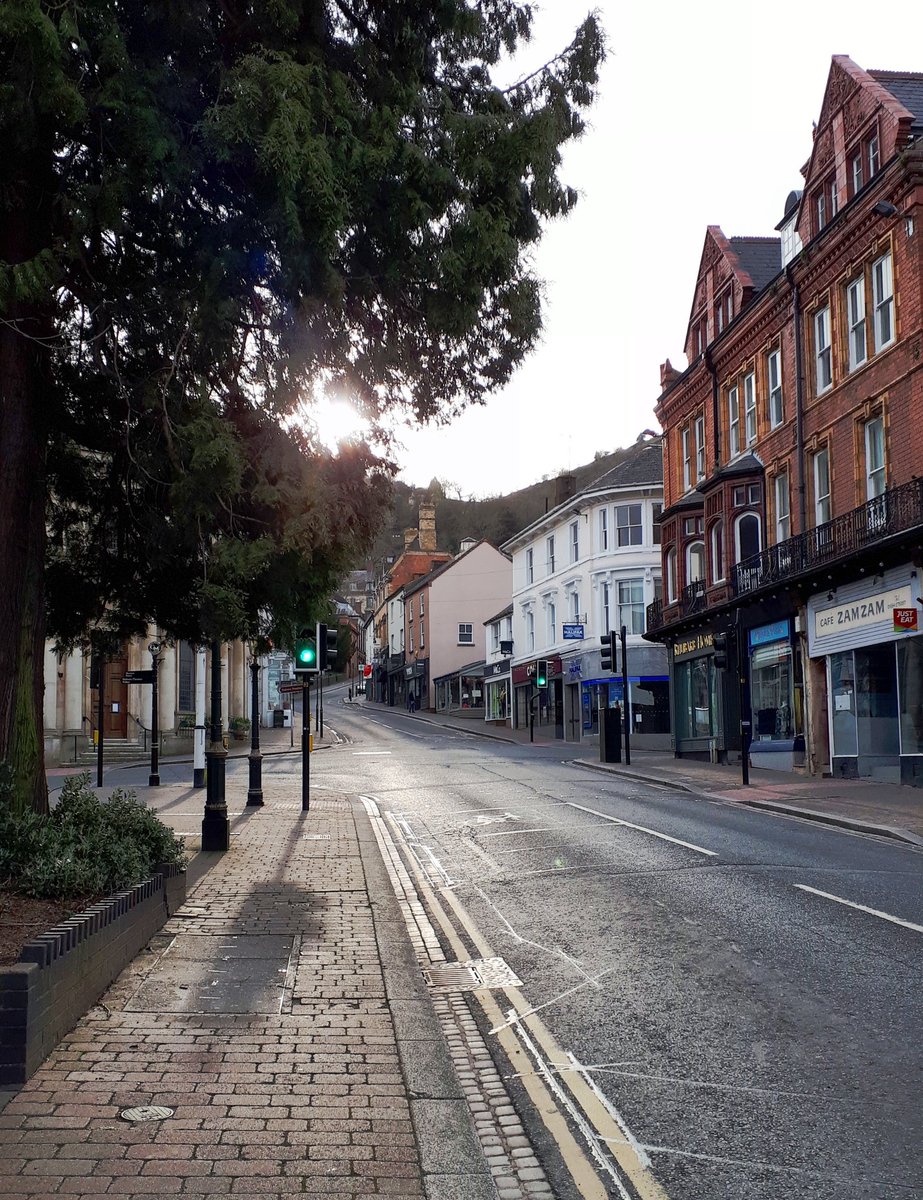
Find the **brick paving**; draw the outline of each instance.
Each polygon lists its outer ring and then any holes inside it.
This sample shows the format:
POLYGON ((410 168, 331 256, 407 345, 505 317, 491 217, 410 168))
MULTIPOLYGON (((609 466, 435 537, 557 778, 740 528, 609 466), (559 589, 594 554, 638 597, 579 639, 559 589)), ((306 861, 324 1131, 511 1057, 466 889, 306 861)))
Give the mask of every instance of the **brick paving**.
MULTIPOLYGON (((236 823, 229 853, 207 856, 184 906, 0 1114, 0 1196, 148 1197, 158 1196, 262 1198, 320 1194, 328 1199, 424 1195, 425 1173, 400 1059, 352 809, 346 799, 321 797, 302 815, 293 785, 279 785, 272 803, 236 823), (120 1118, 122 1109, 159 1104, 176 1110, 168 1119, 132 1124, 120 1118)), ((175 824, 190 819, 182 802, 169 811, 175 824)))

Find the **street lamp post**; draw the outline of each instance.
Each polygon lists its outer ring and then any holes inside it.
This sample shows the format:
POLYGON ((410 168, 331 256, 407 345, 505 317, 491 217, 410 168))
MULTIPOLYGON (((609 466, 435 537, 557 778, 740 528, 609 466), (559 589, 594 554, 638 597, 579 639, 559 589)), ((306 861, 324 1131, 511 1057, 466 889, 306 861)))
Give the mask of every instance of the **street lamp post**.
POLYGON ((154 641, 147 646, 152 658, 152 680, 151 751, 150 770, 148 786, 152 787, 160 785, 159 765, 159 716, 158 683, 159 656, 161 649, 161 643, 154 641))
POLYGON ((246 805, 250 807, 258 807, 264 805, 261 777, 262 756, 260 751, 259 728, 260 705, 259 700, 259 661, 255 649, 249 667, 251 675, 251 747, 249 757, 249 784, 246 805))
POLYGON ((206 755, 206 800, 202 826, 202 851, 225 851, 229 849, 229 822, 225 794, 225 771, 227 754, 222 738, 221 689, 221 647, 219 641, 212 641, 211 648, 211 724, 210 742, 206 755))

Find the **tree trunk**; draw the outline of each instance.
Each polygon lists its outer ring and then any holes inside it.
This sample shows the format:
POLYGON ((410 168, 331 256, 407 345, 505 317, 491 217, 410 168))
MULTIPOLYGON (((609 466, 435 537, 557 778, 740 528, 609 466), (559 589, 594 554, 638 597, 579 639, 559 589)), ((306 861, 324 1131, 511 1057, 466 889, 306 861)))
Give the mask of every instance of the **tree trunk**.
MULTIPOLYGON (((14 807, 47 812, 48 800, 43 758, 43 715, 45 615, 44 608, 44 572, 46 533, 46 499, 47 407, 52 401, 48 389, 51 323, 38 306, 17 302, 7 306, 0 329, 0 568, 0 759, 12 769, 14 807)), ((31 219, 8 214, 0 240, 0 259, 9 263, 23 262, 34 245, 34 208, 31 219)))

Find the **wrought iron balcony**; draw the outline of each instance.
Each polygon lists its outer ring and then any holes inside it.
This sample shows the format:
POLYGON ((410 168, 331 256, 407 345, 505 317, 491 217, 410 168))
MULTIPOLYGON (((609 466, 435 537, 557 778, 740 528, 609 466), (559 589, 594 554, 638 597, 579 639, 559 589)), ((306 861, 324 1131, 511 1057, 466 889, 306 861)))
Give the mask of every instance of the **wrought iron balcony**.
POLYGON ((663 603, 661 599, 657 599, 647 606, 646 613, 646 624, 645 628, 646 632, 652 632, 660 628, 663 624, 663 603))
POLYGON ((781 584, 876 546, 890 537, 923 526, 923 479, 915 479, 886 492, 863 505, 828 522, 770 547, 738 564, 734 571, 734 590, 736 595, 746 595, 770 586, 781 584))
POLYGON ((687 584, 682 590, 680 597, 680 608, 683 616, 692 615, 703 610, 706 605, 706 583, 704 579, 700 579, 687 584))

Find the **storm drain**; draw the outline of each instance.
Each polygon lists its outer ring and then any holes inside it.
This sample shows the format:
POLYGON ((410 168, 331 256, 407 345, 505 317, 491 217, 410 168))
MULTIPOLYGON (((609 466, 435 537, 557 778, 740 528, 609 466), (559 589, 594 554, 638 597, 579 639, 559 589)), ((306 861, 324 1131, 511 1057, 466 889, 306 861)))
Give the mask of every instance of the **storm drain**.
POLYGON ((515 974, 507 962, 501 957, 477 959, 462 962, 450 962, 433 964, 422 972, 431 989, 436 992, 448 992, 471 991, 483 988, 497 989, 507 987, 521 986, 521 981, 515 974))

